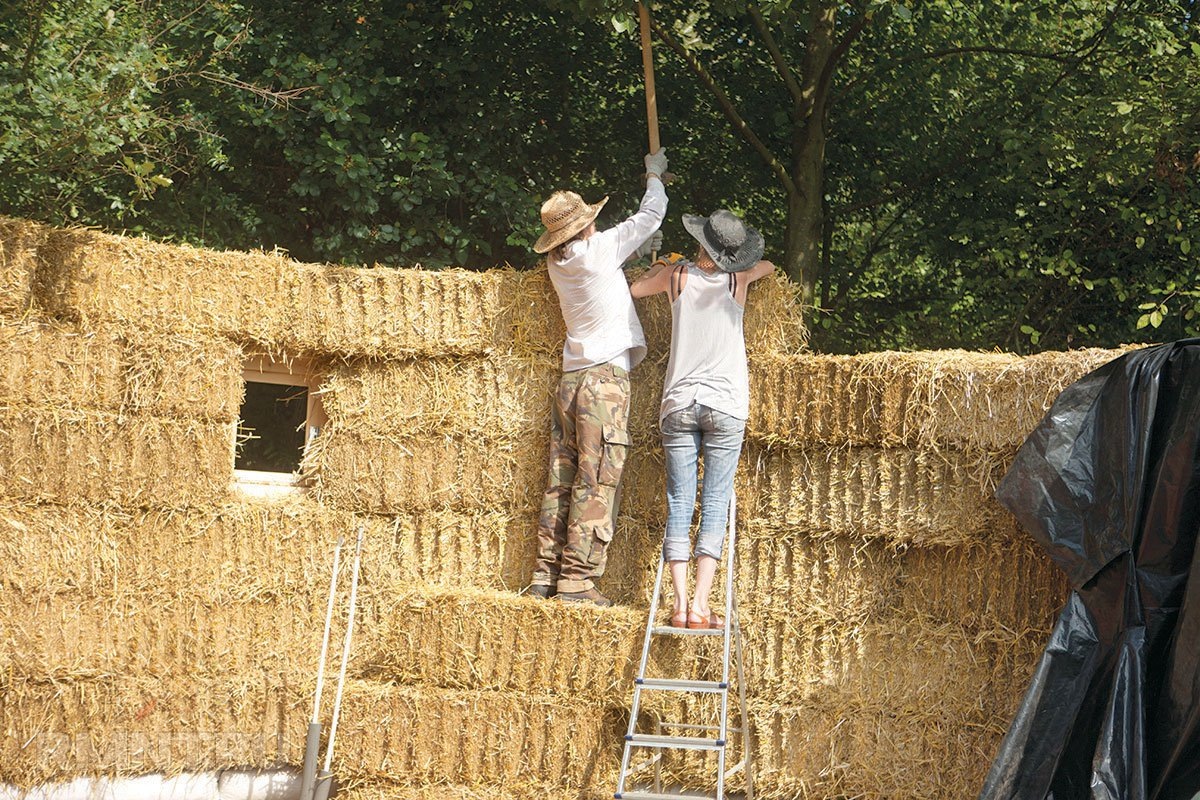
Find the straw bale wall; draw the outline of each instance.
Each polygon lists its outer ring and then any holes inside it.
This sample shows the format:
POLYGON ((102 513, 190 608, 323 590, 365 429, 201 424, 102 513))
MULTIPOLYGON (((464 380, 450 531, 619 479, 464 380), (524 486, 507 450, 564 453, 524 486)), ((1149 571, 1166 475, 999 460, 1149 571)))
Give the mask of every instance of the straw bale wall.
MULTIPOLYGON (((516 596, 531 568, 562 322, 545 271, 392 270, 297 264, 278 253, 219 253, 0 218, 0 780, 24 786, 81 775, 299 763, 314 684, 333 546, 364 531, 360 607, 335 763, 349 798, 611 797, 665 514, 664 469, 655 421, 671 320, 661 297, 638 302, 651 353, 633 375, 632 441, 604 591, 622 604, 612 609, 578 608, 516 596), (305 457, 308 490, 284 501, 247 498, 231 484, 244 359, 262 352, 313 364, 329 419, 305 457)), ((810 355, 791 286, 772 279, 754 287, 746 319, 753 403, 739 472, 739 604, 743 616, 758 795, 767 798, 958 798, 976 791, 1066 594, 1066 581, 990 496, 1017 447, 1060 389, 1118 351, 1052 353, 1031 357, 959 352, 810 355)), ((713 677, 720 663, 711 641, 664 641, 650 661, 659 675, 713 677)), ((711 719, 713 702, 673 696, 648 700, 641 723, 711 719)), ((668 775, 697 786, 713 777, 713 761, 690 756, 668 760, 668 775)), ((335 643, 347 617, 343 602, 335 615, 335 643)))

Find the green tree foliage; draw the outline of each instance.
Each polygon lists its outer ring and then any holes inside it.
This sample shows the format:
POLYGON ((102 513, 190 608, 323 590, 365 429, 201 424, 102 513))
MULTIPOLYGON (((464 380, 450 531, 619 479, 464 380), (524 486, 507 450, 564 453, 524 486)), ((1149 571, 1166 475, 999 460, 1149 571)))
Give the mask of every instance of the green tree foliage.
POLYGON ((821 301, 829 313, 819 318, 846 347, 846 333, 901 345, 1036 348, 1195 336, 1200 264, 1192 253, 1189 233, 1200 224, 1200 104, 1196 30, 1184 8, 1176 4, 994 4, 980 5, 965 17, 952 7, 926 6, 915 11, 911 24, 922 28, 924 41, 878 45, 894 56, 870 64, 881 79, 849 85, 847 91, 861 96, 829 156, 843 166, 832 204, 834 250, 821 301))
MULTIPOLYGON (((736 208, 767 233, 768 255, 789 270, 811 304, 816 346, 827 351, 952 346, 1033 349, 1197 335, 1200 227, 1200 51, 1196 0, 995 0, 857 0, 663 0, 652 3, 661 134, 679 179, 672 187, 667 249, 689 250, 678 212, 736 208)), ((0 12, 0 212, 62 222, 71 220, 221 247, 281 246, 301 259, 425 266, 531 264, 539 201, 555 188, 574 188, 591 198, 612 194, 606 216, 613 220, 636 207, 646 132, 636 17, 626 0, 564 0, 320 3, 277 0, 128 2, 20 0, 0 12)))
POLYGON ((206 38, 235 34, 221 12, 188 12, 169 4, 147 2, 119 4, 97 0, 58 2, 25 1, 8 5, 0 16, 0 205, 5 211, 61 223, 74 220, 128 225, 146 202, 183 171, 217 164, 222 158, 220 143, 204 114, 193 107, 182 90, 208 70, 218 69, 221 53, 203 44, 182 55, 168 42, 172 29, 199 25, 206 38))
POLYGON ((539 231, 537 205, 544 193, 567 182, 591 188, 586 142, 579 137, 596 110, 576 99, 597 83, 617 44, 594 23, 589 37, 562 13, 515 3, 498 12, 492 3, 334 3, 246 2, 255 33, 241 50, 241 76, 247 81, 300 95, 293 103, 264 103, 251 94, 232 99, 222 127, 231 169, 219 181, 220 193, 255 211, 243 236, 267 246, 280 244, 302 259, 435 267, 447 265, 487 266, 502 261, 529 262, 529 247, 539 231))

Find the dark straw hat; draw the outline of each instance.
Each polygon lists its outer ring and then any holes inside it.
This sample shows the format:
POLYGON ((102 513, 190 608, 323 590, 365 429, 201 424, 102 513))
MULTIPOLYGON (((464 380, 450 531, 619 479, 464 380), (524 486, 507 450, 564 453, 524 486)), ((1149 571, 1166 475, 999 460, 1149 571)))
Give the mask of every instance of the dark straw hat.
POLYGON ((716 265, 723 271, 732 273, 744 271, 760 260, 764 250, 764 240, 761 234, 748 226, 733 212, 720 208, 707 218, 684 213, 682 220, 685 228, 705 249, 716 265))

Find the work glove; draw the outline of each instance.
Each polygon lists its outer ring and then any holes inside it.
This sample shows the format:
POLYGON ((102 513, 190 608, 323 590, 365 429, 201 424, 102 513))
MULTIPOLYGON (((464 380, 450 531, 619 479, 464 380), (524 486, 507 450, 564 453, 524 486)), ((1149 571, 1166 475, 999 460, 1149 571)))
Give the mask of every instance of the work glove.
POLYGON ((643 258, 647 257, 652 253, 656 253, 662 248, 663 240, 663 236, 661 231, 656 231, 634 251, 635 258, 643 258))
POLYGON ((665 152, 665 148, 660 148, 657 153, 647 154, 644 158, 646 172, 656 174, 661 178, 667 174, 668 162, 665 152))

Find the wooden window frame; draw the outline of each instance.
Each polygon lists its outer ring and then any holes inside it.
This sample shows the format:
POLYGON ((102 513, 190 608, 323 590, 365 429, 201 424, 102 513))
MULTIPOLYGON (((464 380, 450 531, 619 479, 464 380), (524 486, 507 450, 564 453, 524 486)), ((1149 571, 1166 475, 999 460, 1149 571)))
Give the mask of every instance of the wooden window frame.
MULTIPOLYGON (((307 387, 305 431, 302 459, 328 420, 321 401, 320 388, 323 376, 307 358, 280 359, 261 354, 247 357, 243 366, 243 381, 307 387)), ((233 473, 234 487, 244 494, 269 497, 288 496, 303 492, 308 482, 299 472, 286 473, 258 470, 237 469, 235 465, 233 473)), ((234 424, 232 434, 235 447, 235 464, 239 418, 234 424)))

